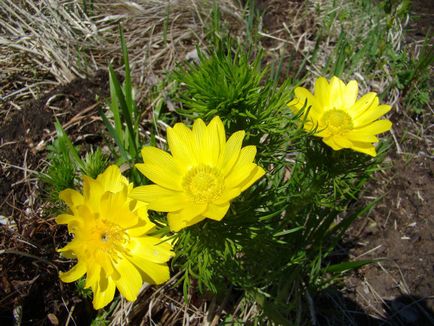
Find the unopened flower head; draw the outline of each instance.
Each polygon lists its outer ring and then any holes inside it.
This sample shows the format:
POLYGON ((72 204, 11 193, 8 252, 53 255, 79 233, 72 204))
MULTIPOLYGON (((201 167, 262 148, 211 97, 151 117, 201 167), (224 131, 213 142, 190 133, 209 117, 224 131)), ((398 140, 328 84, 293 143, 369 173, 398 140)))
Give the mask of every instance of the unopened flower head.
POLYGON ((304 129, 308 131, 315 131, 314 135, 323 138, 323 142, 335 150, 347 148, 373 156, 376 156, 376 151, 373 143, 378 142, 376 135, 387 131, 391 129, 392 123, 388 120, 376 120, 392 109, 389 105, 379 105, 379 100, 377 94, 373 92, 368 93, 357 100, 358 92, 358 85, 357 81, 353 80, 346 84, 337 77, 333 77, 329 83, 325 78, 321 77, 315 83, 314 95, 302 86, 295 89, 295 97, 288 105, 296 115, 302 110, 301 118, 304 120, 304 129))
POLYGON ((207 126, 201 119, 197 119, 191 129, 179 122, 172 128, 168 128, 167 133, 168 143, 171 155, 155 147, 146 147, 142 149, 143 164, 137 164, 138 169, 155 184, 138 187, 131 192, 131 197, 150 204, 149 209, 168 213, 168 223, 171 230, 176 231, 199 222, 206 218, 220 221, 228 211, 231 200, 236 197, 264 175, 265 171, 253 162, 256 154, 256 146, 241 147, 245 131, 236 131, 227 141, 223 124, 219 117, 215 117, 207 126))
POLYGON ((70 207, 70 214, 62 214, 56 217, 56 222, 60 224, 67 224, 69 232, 74 235, 73 240, 60 250, 63 256, 79 260, 70 271, 60 273, 61 280, 65 282, 74 282, 86 274, 85 288, 91 288, 94 294, 93 305, 96 310, 105 306, 113 300, 116 287, 127 300, 132 301, 136 299, 143 282, 154 284, 160 284, 169 279, 169 270, 166 263, 173 254, 171 250, 171 244, 157 237, 146 235, 156 227, 148 218, 146 204, 130 199, 128 195, 133 186, 122 176, 118 166, 112 165, 95 179, 88 177, 83 177, 83 194, 71 189, 63 190, 59 196, 70 207))

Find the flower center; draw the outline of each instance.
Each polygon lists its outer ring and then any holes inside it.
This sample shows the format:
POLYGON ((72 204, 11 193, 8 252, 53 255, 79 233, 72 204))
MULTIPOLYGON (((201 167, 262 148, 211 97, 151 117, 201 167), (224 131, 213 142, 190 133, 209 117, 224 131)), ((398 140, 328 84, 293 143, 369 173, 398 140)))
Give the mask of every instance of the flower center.
POLYGON ((89 240, 92 242, 92 247, 97 251, 101 253, 106 253, 112 255, 116 254, 116 252, 123 251, 129 240, 128 236, 120 226, 112 223, 105 220, 99 220, 89 234, 91 235, 89 240))
POLYGON ((201 165, 191 169, 184 177, 182 185, 188 195, 192 198, 195 203, 201 204, 210 202, 216 199, 221 196, 223 189, 223 178, 219 170, 215 168, 205 165, 201 165))
POLYGON ((324 113, 323 118, 322 116, 323 123, 329 131, 333 134, 341 134, 348 131, 353 129, 353 124, 352 119, 349 114, 342 110, 333 109, 328 111, 324 113))

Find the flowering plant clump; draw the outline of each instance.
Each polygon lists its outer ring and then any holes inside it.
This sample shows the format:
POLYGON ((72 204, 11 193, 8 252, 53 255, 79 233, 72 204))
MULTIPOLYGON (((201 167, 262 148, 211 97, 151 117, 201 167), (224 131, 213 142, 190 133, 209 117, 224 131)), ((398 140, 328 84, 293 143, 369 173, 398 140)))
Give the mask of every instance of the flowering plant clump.
POLYGON ((376 156, 376 151, 373 143, 378 142, 376 135, 390 130, 392 125, 391 121, 387 120, 376 120, 391 110, 390 105, 379 105, 379 100, 377 94, 373 92, 369 92, 357 100, 358 90, 358 85, 357 81, 353 80, 346 84, 337 77, 333 77, 329 83, 325 78, 319 77, 315 84, 314 95, 302 86, 295 89, 295 98, 288 105, 296 115, 302 110, 301 120, 304 119, 304 129, 308 131, 314 131, 314 135, 323 138, 323 142, 329 146, 334 150, 340 150, 345 148, 349 148, 372 156, 376 156))
POLYGON ((58 215, 55 221, 59 224, 66 224, 70 233, 74 235, 74 239, 64 247, 58 250, 63 256, 79 260, 70 271, 60 273, 61 280, 65 282, 74 282, 87 273, 85 287, 91 288, 94 294, 93 305, 95 309, 100 309, 112 301, 117 287, 121 294, 129 301, 135 300, 144 282, 155 284, 160 284, 169 279, 169 269, 166 263, 173 255, 171 244, 158 237, 148 235, 156 226, 148 219, 147 204, 128 198, 128 194, 132 189, 133 185, 123 176, 117 166, 111 165, 95 179, 84 176, 83 181, 83 194, 71 189, 66 189, 60 193, 61 199, 69 206, 71 213, 58 215))
POLYGON ((253 162, 256 154, 256 146, 241 147, 245 132, 237 131, 227 141, 223 124, 219 117, 215 117, 207 126, 200 118, 195 121, 191 130, 182 123, 178 123, 172 128, 168 128, 167 133, 168 143, 171 155, 155 147, 143 147, 142 152, 144 163, 136 165, 140 172, 156 184, 137 187, 130 193, 131 197, 149 204, 149 209, 168 213, 168 223, 171 230, 178 231, 208 218, 219 221, 224 217, 230 207, 230 201, 264 175, 265 171, 253 162))

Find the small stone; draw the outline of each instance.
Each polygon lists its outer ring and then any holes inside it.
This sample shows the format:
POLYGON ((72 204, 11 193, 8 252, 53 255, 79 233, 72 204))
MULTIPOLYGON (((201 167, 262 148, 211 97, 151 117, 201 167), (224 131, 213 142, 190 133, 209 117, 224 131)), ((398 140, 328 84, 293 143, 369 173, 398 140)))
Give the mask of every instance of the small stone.
POLYGON ((59 325, 59 321, 56 315, 52 313, 49 313, 47 316, 47 317, 49 321, 52 325, 59 325))
POLYGON ((198 64, 200 63, 200 59, 198 55, 198 53, 196 49, 194 49, 186 54, 185 59, 188 61, 192 61, 198 64))

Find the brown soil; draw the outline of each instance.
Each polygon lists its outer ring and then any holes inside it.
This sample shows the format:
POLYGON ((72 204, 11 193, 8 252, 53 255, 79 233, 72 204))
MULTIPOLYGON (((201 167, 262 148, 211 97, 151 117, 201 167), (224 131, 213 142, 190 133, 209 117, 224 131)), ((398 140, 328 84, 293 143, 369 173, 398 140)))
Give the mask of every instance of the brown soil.
MULTIPOLYGON (((432 135, 428 130, 424 132, 430 139, 411 135, 418 134, 419 128, 432 128, 433 117, 428 108, 424 108, 428 111, 426 115, 409 117, 407 111, 394 112, 392 117, 397 144, 401 147, 402 154, 397 154, 398 150, 393 143, 388 163, 389 167, 372 182, 368 191, 369 196, 383 197, 367 218, 355 223, 348 236, 356 244, 351 253, 352 258, 369 259, 381 259, 378 263, 366 266, 346 279, 347 297, 360 305, 364 311, 371 315, 382 316, 392 324, 401 325, 431 325, 434 321, 434 208, 432 199, 434 198, 434 169, 432 135)), ((434 8, 429 0, 412 1, 412 16, 406 32, 407 42, 410 47, 417 42, 422 42, 432 30, 434 8)))
POLYGON ((84 302, 74 296, 73 285, 66 285, 59 282, 58 275, 61 264, 55 249, 66 238, 66 229, 58 228, 52 218, 45 218, 43 199, 35 191, 35 176, 32 171, 41 171, 46 154, 45 147, 54 135, 54 123, 56 115, 74 139, 84 147, 101 139, 98 131, 103 128, 96 112, 99 102, 95 101, 97 96, 103 99, 108 96, 107 72, 100 71, 91 79, 78 79, 65 86, 57 87, 36 101, 30 101, 19 111, 7 118, 0 126, 0 215, 14 218, 14 224, 0 226, 0 248, 5 251, 0 256, 0 324, 11 324, 13 320, 12 311, 21 316, 24 324, 48 324, 47 316, 63 320, 67 319, 68 313, 66 309, 69 300, 78 301, 74 318, 76 322, 89 323, 91 310, 84 302))
POLYGON ((367 217, 355 223, 347 236, 355 245, 351 252, 352 259, 380 259, 378 263, 364 267, 345 280, 347 298, 356 301, 366 311, 373 315, 380 316, 386 316, 390 315, 389 309, 396 317, 395 323, 413 320, 409 325, 422 325, 429 324, 425 314, 430 314, 433 318, 434 304, 434 218, 431 200, 434 196, 434 162, 426 157, 414 157, 407 161, 401 156, 391 155, 391 169, 377 179, 371 186, 370 196, 384 196, 377 205, 367 217), (411 313, 401 308, 410 305, 411 313), (409 302, 404 302, 408 297, 413 297, 409 302))

